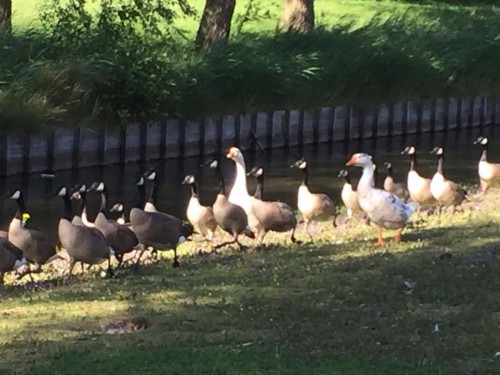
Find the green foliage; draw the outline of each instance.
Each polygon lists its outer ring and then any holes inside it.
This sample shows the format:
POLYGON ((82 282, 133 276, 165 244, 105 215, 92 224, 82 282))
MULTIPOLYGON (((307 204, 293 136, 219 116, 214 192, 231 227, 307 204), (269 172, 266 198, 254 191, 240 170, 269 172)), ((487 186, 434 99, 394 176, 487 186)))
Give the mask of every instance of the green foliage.
POLYGON ((268 21, 273 16, 258 3, 250 2, 235 18, 235 34, 227 46, 221 46, 205 54, 193 52, 191 39, 184 39, 185 31, 177 27, 176 16, 193 17, 194 10, 180 0, 174 6, 162 1, 100 0, 96 2, 69 0, 60 4, 57 0, 50 0, 41 13, 41 28, 18 35, 0 35, 0 122, 4 131, 41 129, 58 121, 67 123, 126 122, 133 120, 181 117, 191 118, 230 113, 345 104, 371 108, 384 102, 454 95, 498 95, 500 75, 500 10, 495 7, 447 7, 415 6, 402 13, 389 14, 385 11, 360 24, 351 17, 328 26, 320 22, 316 31, 306 34, 254 33, 247 25, 268 21))

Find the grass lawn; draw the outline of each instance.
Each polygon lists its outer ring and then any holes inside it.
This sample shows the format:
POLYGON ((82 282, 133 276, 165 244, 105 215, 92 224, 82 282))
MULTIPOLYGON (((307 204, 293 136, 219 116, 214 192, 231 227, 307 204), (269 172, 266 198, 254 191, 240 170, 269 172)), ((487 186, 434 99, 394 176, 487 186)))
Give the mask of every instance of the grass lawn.
MULTIPOLYGON (((386 0, 377 1, 371 0, 345 0, 341 1, 323 0, 315 0, 315 14, 317 24, 329 27, 341 23, 353 23, 358 26, 365 25, 376 13, 388 14, 403 13, 411 9, 422 11, 426 9, 440 8, 443 12, 458 9, 458 7, 447 4, 438 6, 434 6, 430 4, 416 6, 405 2, 386 0)), ((242 31, 250 32, 275 31, 281 16, 283 1, 279 0, 252 0, 259 17, 244 24, 242 31)), ((13 0, 13 18, 14 28, 25 28, 37 25, 36 18, 40 6, 44 4, 44 0, 13 0)), ((177 20, 178 25, 192 35, 197 31, 205 0, 190 0, 189 4, 197 10, 198 16, 194 18, 182 17, 177 20)), ((249 4, 249 0, 237 1, 233 22, 233 32, 249 4)), ((470 6, 471 10, 476 8, 470 6)))
MULTIPOLYGON (((335 229, 325 224, 314 228, 315 243, 289 245, 282 236, 270 235, 266 242, 278 244, 265 250, 242 253, 230 248, 216 256, 194 256, 203 244, 191 243, 182 246, 181 267, 171 269, 171 253, 165 253, 160 261, 146 264, 137 275, 126 269, 119 271, 116 278, 108 280, 99 279, 97 270, 68 281, 51 269, 34 284, 26 280, 14 285, 11 275, 0 291, 0 349, 2 353, 0 373, 55 374, 174 374, 473 374, 500 374, 500 359, 494 357, 500 349, 498 342, 500 314, 500 247, 498 223, 500 194, 490 193, 485 197, 472 196, 464 211, 441 217, 422 215, 425 223, 406 230, 403 244, 397 245, 388 237, 386 249, 373 249, 375 228, 355 223, 344 224, 335 229), (147 319, 147 328, 124 334, 109 334, 106 329, 110 323, 133 318, 147 319)), ((298 238, 307 239, 300 230, 298 238)))

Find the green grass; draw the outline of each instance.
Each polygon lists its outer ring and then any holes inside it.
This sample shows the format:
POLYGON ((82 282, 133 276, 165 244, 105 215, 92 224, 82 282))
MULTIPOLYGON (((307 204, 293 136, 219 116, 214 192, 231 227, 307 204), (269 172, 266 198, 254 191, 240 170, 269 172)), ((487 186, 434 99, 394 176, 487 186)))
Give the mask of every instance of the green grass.
MULTIPOLYGON (((182 246, 181 268, 171 269, 171 253, 166 253, 160 263, 147 263, 137 275, 122 269, 113 280, 101 280, 95 272, 65 282, 54 268, 42 276, 41 288, 34 289, 32 283, 13 285, 12 276, 0 291, 0 345, 3 372, 25 371, 29 374, 144 373, 241 374, 416 374, 499 373, 500 365, 497 358, 500 311, 500 243, 498 239, 499 210, 492 209, 500 200, 497 192, 484 197, 472 197, 462 212, 444 214, 440 222, 436 216, 425 216, 423 226, 407 228, 402 244, 396 245, 388 236, 386 249, 373 249, 375 229, 352 222, 333 230, 330 225, 319 225, 315 234, 316 243, 290 245, 282 235, 269 235, 267 250, 241 253, 235 249, 227 249, 217 256, 194 256, 205 244, 191 243, 182 246), (121 335, 106 335, 104 327, 116 320, 142 316, 150 321, 147 329, 121 335)), ((307 239, 300 231, 299 239, 307 239)))

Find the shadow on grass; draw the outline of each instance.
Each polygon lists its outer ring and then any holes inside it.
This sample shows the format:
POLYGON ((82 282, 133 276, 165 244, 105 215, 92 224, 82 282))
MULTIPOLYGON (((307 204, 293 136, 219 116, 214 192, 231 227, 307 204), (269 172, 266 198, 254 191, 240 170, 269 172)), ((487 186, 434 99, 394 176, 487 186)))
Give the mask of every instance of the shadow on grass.
POLYGON ((493 373, 498 369, 493 355, 496 350, 498 318, 500 311, 500 242, 496 238, 495 226, 482 222, 460 226, 410 231, 401 245, 390 244, 385 253, 362 240, 354 240, 336 245, 319 243, 245 254, 230 251, 217 257, 198 258, 184 257, 181 268, 173 270, 167 262, 145 266, 141 275, 122 274, 115 280, 81 280, 67 287, 57 287, 47 292, 23 293, 6 289, 6 308, 33 310, 33 324, 10 329, 10 341, 3 344, 4 363, 36 373, 86 373, 92 369, 102 373, 166 373, 336 373, 354 374, 373 373, 433 373, 438 367, 445 372, 474 371, 493 373), (103 326, 116 319, 139 316, 147 318, 151 325, 146 330, 122 335, 106 335, 103 326), (32 353, 23 366, 12 353, 32 353), (72 309, 72 303, 84 309, 86 304, 93 305, 87 313, 72 309), (46 338, 47 332, 60 331, 60 337, 46 338))

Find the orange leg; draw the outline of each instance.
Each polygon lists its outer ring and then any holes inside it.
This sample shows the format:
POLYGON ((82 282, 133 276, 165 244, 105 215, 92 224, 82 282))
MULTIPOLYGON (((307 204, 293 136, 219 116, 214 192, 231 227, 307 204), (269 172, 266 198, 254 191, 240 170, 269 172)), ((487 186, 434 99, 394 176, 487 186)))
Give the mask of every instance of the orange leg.
POLYGON ((377 226, 378 241, 375 244, 375 246, 384 246, 385 244, 385 243, 382 236, 382 228, 381 226, 377 226))
POLYGON ((395 240, 397 244, 398 242, 398 245, 401 241, 401 233, 403 229, 404 228, 401 228, 397 230, 395 234, 395 240))

